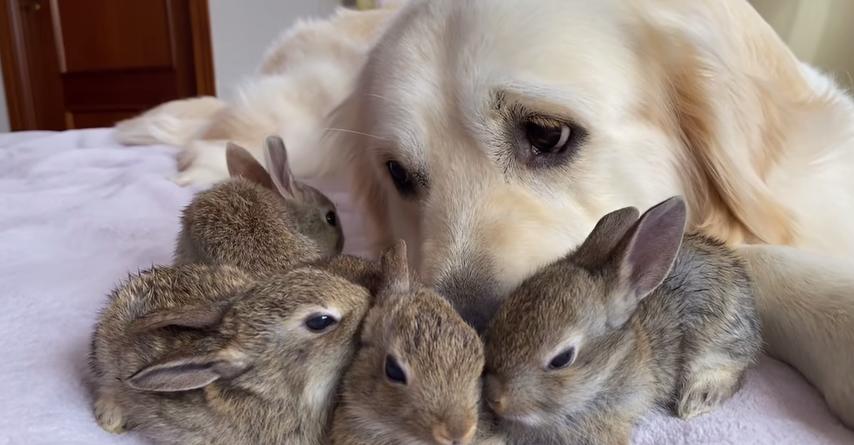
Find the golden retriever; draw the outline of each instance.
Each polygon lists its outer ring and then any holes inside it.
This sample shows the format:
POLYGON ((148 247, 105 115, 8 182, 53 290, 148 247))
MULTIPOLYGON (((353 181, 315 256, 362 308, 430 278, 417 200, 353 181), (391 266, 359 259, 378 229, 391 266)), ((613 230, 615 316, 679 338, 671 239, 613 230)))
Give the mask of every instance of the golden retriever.
MULTIPOLYGON (((563 256, 585 237, 602 214, 629 205, 644 209, 672 195, 683 195, 689 203, 691 228, 723 239, 740 250, 754 276, 768 352, 798 368, 823 393, 833 411, 854 428, 854 260, 854 121, 854 103, 831 79, 798 60, 745 0, 412 0, 397 15, 365 61, 354 57, 350 66, 365 64, 359 78, 345 78, 322 102, 328 109, 352 91, 332 116, 328 128, 316 118, 299 131, 309 134, 295 151, 313 166, 302 170, 347 175, 368 219, 376 252, 395 238, 405 238, 423 279, 441 289, 472 325, 483 327, 504 295, 539 267, 563 256), (307 149, 328 129, 336 131, 319 149, 307 149)), ((278 129, 288 139, 287 123, 256 125, 252 118, 290 106, 277 88, 311 87, 308 75, 293 83, 255 87, 260 98, 222 109, 212 102, 181 106, 219 115, 181 145, 233 138, 250 147, 278 129)), ((123 128, 124 134, 155 134, 142 116, 123 128)), ((174 118, 194 123, 194 111, 157 112, 151 119, 174 118)), ((382 18, 363 21, 368 29, 381 28, 382 18)), ((188 171, 203 163, 188 157, 188 171)))
POLYGON ((504 295, 539 267, 563 255, 584 238, 603 214, 629 204, 644 209, 672 195, 685 195, 690 207, 690 227, 741 247, 755 276, 769 352, 795 366, 822 391, 834 411, 854 427, 854 263, 846 259, 854 253, 854 106, 851 99, 827 77, 799 61, 745 0, 543 0, 531 3, 514 0, 410 1, 372 52, 354 93, 335 113, 333 126, 354 131, 345 138, 334 138, 331 145, 349 150, 354 187, 374 222, 377 247, 396 237, 406 238, 424 279, 439 287, 474 326, 483 327, 504 295))

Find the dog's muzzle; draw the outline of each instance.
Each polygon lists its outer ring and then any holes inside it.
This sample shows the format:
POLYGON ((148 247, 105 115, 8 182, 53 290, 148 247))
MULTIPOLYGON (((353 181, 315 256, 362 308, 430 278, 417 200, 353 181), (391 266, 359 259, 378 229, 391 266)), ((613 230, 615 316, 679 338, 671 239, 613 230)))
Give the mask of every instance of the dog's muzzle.
POLYGON ((450 301, 466 322, 476 329, 479 333, 484 331, 499 308, 502 299, 497 292, 497 287, 494 282, 492 268, 488 260, 480 258, 475 258, 469 261, 464 262, 462 266, 453 269, 441 277, 435 285, 436 289, 450 301))

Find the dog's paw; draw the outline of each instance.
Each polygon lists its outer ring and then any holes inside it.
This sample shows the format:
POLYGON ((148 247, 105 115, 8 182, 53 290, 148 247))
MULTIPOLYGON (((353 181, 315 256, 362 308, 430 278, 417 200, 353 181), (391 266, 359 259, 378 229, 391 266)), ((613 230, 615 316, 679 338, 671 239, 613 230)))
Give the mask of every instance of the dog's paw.
POLYGON ((684 386, 676 407, 676 414, 683 419, 688 419, 709 413, 715 409, 732 396, 738 388, 740 372, 725 370, 710 370, 693 375, 684 386))
POLYGON ((850 428, 854 429, 854 385, 849 377, 846 381, 837 381, 834 390, 824 390, 825 398, 832 411, 840 418, 844 424, 850 428))
POLYGON ((211 165, 198 162, 198 158, 188 161, 184 161, 179 156, 179 172, 171 179, 177 184, 182 187, 193 186, 204 187, 208 187, 225 180, 229 178, 227 167, 224 169, 217 165, 211 165))
POLYGON ((228 179, 228 175, 224 175, 201 168, 197 169, 191 167, 188 169, 183 171, 172 177, 172 181, 182 187, 196 186, 203 187, 208 187, 224 180, 228 179))
POLYGON ((207 187, 229 178, 228 168, 225 157, 225 144, 221 142, 196 141, 177 154, 176 159, 179 172, 173 179, 175 183, 183 187, 188 186, 198 186, 207 187))
POLYGON ((105 396, 100 396, 95 402, 94 407, 94 411, 97 422, 101 428, 108 432, 115 434, 121 434, 125 432, 125 420, 122 410, 111 397, 105 396))

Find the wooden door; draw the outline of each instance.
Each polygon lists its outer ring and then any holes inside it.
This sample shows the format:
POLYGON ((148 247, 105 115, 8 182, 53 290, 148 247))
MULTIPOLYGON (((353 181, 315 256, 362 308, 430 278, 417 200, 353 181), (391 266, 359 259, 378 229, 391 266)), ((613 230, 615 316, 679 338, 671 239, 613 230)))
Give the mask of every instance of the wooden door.
POLYGON ((192 96, 214 94, 207 0, 0 0, 0 29, 0 47, 12 130, 36 129, 57 130, 108 126, 165 101, 192 96))

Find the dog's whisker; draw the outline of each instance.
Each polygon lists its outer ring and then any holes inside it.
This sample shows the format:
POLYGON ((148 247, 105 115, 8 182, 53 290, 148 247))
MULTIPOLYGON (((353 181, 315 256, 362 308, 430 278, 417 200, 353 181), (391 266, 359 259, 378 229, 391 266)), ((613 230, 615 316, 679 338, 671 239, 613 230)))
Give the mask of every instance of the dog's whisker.
POLYGON ((389 99, 384 96, 374 93, 367 93, 366 96, 376 98, 385 101, 389 101, 389 99))
POLYGON ((381 140, 388 140, 386 138, 371 134, 354 130, 327 127, 323 130, 326 132, 339 132, 343 133, 359 135, 376 139, 381 140))

